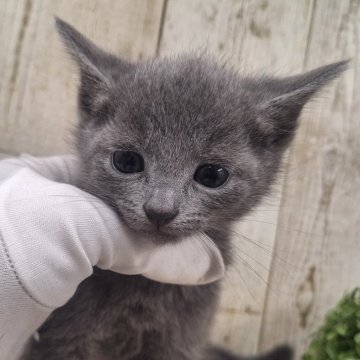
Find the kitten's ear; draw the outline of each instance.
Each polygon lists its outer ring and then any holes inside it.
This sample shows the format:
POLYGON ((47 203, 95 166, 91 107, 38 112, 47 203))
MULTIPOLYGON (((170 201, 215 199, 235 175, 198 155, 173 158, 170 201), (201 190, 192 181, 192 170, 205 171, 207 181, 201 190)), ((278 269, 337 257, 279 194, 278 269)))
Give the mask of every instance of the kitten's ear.
POLYGON ((342 61, 318 68, 300 75, 276 80, 272 79, 264 79, 260 84, 265 94, 260 102, 258 106, 258 122, 260 133, 260 137, 264 140, 266 145, 282 145, 287 143, 292 137, 297 126, 297 120, 302 109, 308 100, 327 84, 347 69, 348 61, 342 61))
POLYGON ((92 42, 67 23, 56 17, 55 19, 56 27, 68 51, 79 67, 81 78, 81 84, 79 94, 79 101, 80 109, 88 115, 102 114, 108 109, 110 93, 114 83, 113 75, 115 66, 118 70, 126 67, 127 63, 112 55, 107 53, 99 48, 92 42))

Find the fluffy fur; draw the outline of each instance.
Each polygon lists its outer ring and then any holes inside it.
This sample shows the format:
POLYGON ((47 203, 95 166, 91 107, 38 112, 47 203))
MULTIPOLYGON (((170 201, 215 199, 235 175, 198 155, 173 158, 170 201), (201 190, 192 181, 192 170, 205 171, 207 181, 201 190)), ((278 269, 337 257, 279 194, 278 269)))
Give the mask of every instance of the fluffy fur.
MULTIPOLYGON (((229 239, 230 225, 256 206, 269 189, 277 173, 283 154, 294 135, 299 115, 305 103, 323 86, 345 69, 347 62, 338 62, 298 76, 280 79, 268 77, 249 78, 204 57, 185 56, 132 63, 104 52, 63 21, 57 19, 57 28, 67 47, 80 69, 79 107, 80 121, 77 133, 77 146, 82 168, 81 187, 105 201, 116 210, 124 223, 134 232, 147 234, 154 241, 173 241, 188 233, 203 231, 219 247, 227 264, 231 263, 231 245, 229 239), (175 201, 180 212, 168 225, 155 229, 145 215, 143 206, 149 198, 165 192, 175 201), (194 173, 199 164, 221 164, 229 171, 230 177, 224 185, 215 189, 206 188, 193 180, 194 173), (136 151, 144 157, 146 171, 136 174, 121 174, 111 165, 111 153, 118 149, 136 151)), ((124 276, 96 269, 93 275, 80 285, 74 297, 63 307, 55 311, 39 331, 41 341, 33 343, 27 360, 170 360, 234 360, 240 357, 209 347, 208 334, 216 308, 220 283, 192 287, 168 285, 151 281, 139 276, 124 276)), ((291 358, 291 352, 285 347, 258 358, 270 360, 286 360, 291 358)))

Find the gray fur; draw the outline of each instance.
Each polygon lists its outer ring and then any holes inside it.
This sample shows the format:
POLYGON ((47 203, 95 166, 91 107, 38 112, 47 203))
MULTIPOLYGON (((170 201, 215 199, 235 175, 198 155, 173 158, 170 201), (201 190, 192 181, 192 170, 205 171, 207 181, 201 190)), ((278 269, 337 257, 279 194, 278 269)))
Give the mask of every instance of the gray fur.
MULTIPOLYGON (((208 58, 189 55, 131 63, 103 52, 69 25, 57 19, 57 28, 80 70, 79 109, 80 119, 76 142, 82 166, 81 187, 102 199, 116 210, 124 223, 135 232, 146 234, 154 241, 172 241, 185 234, 200 231, 206 233, 221 250, 227 264, 231 263, 230 225, 256 206, 269 190, 279 169, 283 153, 294 135, 298 117, 305 103, 321 88, 346 68, 346 62, 338 62, 298 76, 280 79, 268 77, 251 78, 242 76, 208 58), (193 176, 198 164, 215 163, 226 167, 231 177, 222 187, 215 189, 206 188, 193 181, 193 176), (110 157, 112 152, 120 149, 133 150, 142 154, 145 161, 145 172, 136 174, 121 174, 112 167, 110 157), (176 204, 177 215, 168 223, 160 228, 155 228, 144 212, 144 204, 161 204, 176 204)), ((124 276, 96 269, 94 275, 83 282, 70 302, 55 312, 40 330, 40 342, 34 343, 28 356, 29 360, 83 359, 92 360, 220 360, 241 358, 208 346, 208 333, 216 308, 220 283, 190 287, 161 284, 138 276, 124 276)), ((260 359, 285 360, 292 358, 288 348, 282 348, 260 359)))

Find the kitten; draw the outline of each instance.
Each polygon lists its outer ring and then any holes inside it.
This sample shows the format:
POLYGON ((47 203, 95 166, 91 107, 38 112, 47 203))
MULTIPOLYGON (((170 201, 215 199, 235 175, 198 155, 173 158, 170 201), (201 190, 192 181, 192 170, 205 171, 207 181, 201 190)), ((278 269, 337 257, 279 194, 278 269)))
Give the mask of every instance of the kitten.
MULTIPOLYGON (((185 56, 132 63, 104 52, 66 23, 57 19, 57 28, 70 53, 80 67, 79 109, 80 121, 77 132, 77 146, 82 168, 81 187, 105 201, 117 211, 122 220, 132 231, 152 237, 154 241, 174 241, 183 235, 201 231, 219 247, 227 265, 231 262, 230 225, 256 206, 266 193, 267 194, 279 168, 283 154, 294 136, 298 117, 305 103, 321 88, 345 69, 347 61, 331 64, 301 75, 278 79, 267 77, 251 78, 242 76, 203 57, 185 56)), ((55 311, 45 324, 39 329, 40 342, 33 342, 27 360, 229 360, 242 358, 209 346, 208 337, 219 294, 219 282, 201 286, 178 286, 159 283, 137 276, 126 276, 96 269, 93 275, 81 284, 73 298, 63 307, 55 311)), ((291 352, 286 346, 257 358, 271 360, 286 360, 292 357, 291 352)))

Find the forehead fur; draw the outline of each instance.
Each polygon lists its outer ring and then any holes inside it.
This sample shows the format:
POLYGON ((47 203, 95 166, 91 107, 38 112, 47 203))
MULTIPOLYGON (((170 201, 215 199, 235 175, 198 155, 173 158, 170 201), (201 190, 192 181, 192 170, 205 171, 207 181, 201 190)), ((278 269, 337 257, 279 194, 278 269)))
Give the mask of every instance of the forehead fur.
POLYGON ((152 148, 161 144, 165 152, 167 143, 171 148, 178 146, 183 147, 183 151, 199 148, 210 150, 216 146, 217 151, 230 147, 242 147, 246 141, 245 126, 252 114, 249 94, 243 86, 241 80, 236 73, 221 66, 210 60, 199 57, 184 56, 173 59, 158 59, 134 65, 131 71, 124 76, 119 76, 112 91, 111 101, 115 106, 115 115, 110 126, 112 130, 116 130, 124 138, 140 143, 144 146, 152 148))

